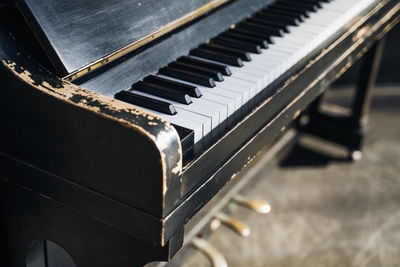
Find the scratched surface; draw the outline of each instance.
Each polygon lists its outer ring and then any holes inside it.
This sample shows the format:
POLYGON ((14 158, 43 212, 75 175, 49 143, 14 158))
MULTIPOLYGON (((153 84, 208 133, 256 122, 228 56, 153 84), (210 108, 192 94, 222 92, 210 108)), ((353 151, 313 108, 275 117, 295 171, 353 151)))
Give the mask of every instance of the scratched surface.
MULTIPOLYGON (((355 164, 320 157, 306 149, 298 148, 282 169, 263 169, 258 175, 263 177, 257 187, 248 192, 252 196, 266 198, 272 203, 272 213, 266 216, 258 215, 239 207, 232 207, 233 214, 250 225, 252 232, 249 238, 240 238, 227 228, 222 227, 209 238, 211 244, 219 249, 226 257, 230 267, 257 267, 272 266, 276 267, 313 266, 355 266, 359 267, 400 266, 400 126, 399 122, 400 106, 400 87, 393 90, 382 90, 374 99, 371 117, 371 125, 366 142, 363 159, 355 164)), ((183 267, 201 267, 210 266, 206 257, 196 252, 183 267)))
POLYGON ((170 22, 182 17, 211 1, 209 0, 148 0, 144 1, 138 0, 62 0, 18 0, 23 10, 26 15, 30 11, 33 16, 27 16, 38 23, 45 34, 41 37, 46 49, 51 50, 69 73, 149 34, 170 22))

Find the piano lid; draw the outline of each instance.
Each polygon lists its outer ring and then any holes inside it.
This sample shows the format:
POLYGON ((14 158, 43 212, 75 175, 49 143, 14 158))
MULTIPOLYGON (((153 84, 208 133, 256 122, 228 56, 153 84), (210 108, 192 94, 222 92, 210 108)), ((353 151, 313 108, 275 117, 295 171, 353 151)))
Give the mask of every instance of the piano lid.
POLYGON ((71 80, 126 54, 168 32, 228 1, 229 0, 148 0, 144 1, 136 0, 16 0, 19 8, 32 28, 57 70, 63 76, 68 75, 71 80))

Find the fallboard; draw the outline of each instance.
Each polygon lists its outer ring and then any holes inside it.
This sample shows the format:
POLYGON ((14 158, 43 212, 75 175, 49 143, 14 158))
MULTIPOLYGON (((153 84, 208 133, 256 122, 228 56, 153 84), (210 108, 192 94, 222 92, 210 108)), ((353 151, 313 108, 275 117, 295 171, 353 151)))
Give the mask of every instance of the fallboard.
POLYGON ((65 76, 73 73, 89 71, 135 49, 140 46, 208 12, 229 1, 230 0, 165 0, 161 1, 153 0, 149 1, 133 0, 73 0, 69 1, 61 0, 16 0, 18 7, 30 25, 32 29, 60 75, 65 76))

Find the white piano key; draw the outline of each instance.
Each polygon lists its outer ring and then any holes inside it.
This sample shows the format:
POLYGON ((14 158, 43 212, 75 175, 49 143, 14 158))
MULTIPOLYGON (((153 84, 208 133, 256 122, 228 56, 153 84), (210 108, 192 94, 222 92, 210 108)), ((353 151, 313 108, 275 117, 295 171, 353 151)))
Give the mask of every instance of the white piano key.
POLYGON ((208 105, 204 104, 203 105, 199 104, 199 99, 193 98, 192 99, 193 103, 189 105, 182 104, 174 101, 169 100, 156 96, 141 92, 137 91, 135 91, 135 93, 149 97, 155 99, 168 102, 174 105, 174 106, 177 110, 179 109, 189 111, 193 113, 208 117, 211 119, 211 129, 213 129, 220 124, 220 116, 219 112, 215 110, 212 106, 207 107, 203 107, 208 105))
POLYGON ((192 99, 194 106, 193 105, 193 110, 197 110, 198 108, 202 107, 207 110, 213 111, 219 114, 219 121, 214 124, 213 125, 213 129, 216 127, 225 120, 227 119, 228 115, 228 109, 226 105, 225 104, 221 104, 210 100, 205 97, 204 98, 198 99, 196 99, 198 98, 192 99))
POLYGON ((203 133, 203 137, 209 133, 210 133, 212 129, 211 126, 211 119, 208 117, 200 115, 199 114, 188 111, 179 108, 175 108, 177 109, 177 114, 173 116, 175 116, 177 115, 182 117, 186 119, 197 123, 198 124, 199 122, 202 126, 203 133))
POLYGON ((228 115, 233 113, 235 111, 240 108, 243 103, 243 99, 242 94, 241 94, 237 92, 220 87, 217 84, 216 88, 212 88, 212 89, 204 87, 199 88, 199 90, 203 93, 203 97, 206 94, 210 94, 212 98, 215 95, 219 96, 221 100, 226 102, 228 98, 229 100, 229 106, 228 115))
MULTIPOLYGON (((220 122, 224 121, 228 116, 234 112, 235 108, 235 98, 228 96, 222 96, 217 87, 212 88, 208 88, 204 86, 175 78, 162 75, 158 75, 161 77, 182 83, 194 86, 201 90, 204 93, 200 100, 203 100, 210 105, 209 102, 221 112, 220 118, 220 122)), ((202 105, 202 103, 199 104, 202 105)))
POLYGON ((267 86, 270 83, 277 77, 279 72, 278 71, 280 67, 278 63, 276 63, 268 61, 269 62, 262 62, 264 63, 256 62, 248 62, 245 66, 249 71, 253 71, 254 70, 259 72, 263 72, 265 77, 264 78, 264 82, 263 87, 267 86))
MULTIPOLYGON (((227 119, 228 115, 234 108, 234 100, 227 98, 223 99, 226 101, 222 101, 220 95, 213 95, 209 94, 199 99, 195 98, 192 98, 193 103, 196 103, 195 107, 187 107, 187 105, 182 108, 189 109, 194 109, 198 107, 216 111, 219 113, 219 120, 213 122, 213 129, 226 119, 227 119)), ((174 78, 169 76, 159 75, 161 77, 182 83, 191 85, 196 86, 201 86, 196 84, 174 78)))
POLYGON ((264 76, 266 75, 261 76, 254 72, 250 72, 243 67, 244 68, 235 67, 231 67, 232 75, 235 77, 245 80, 250 81, 254 81, 256 84, 256 93, 257 93, 263 89, 264 81, 264 76))
POLYGON ((246 66, 241 68, 237 67, 232 67, 230 68, 233 74, 235 73, 233 72, 242 72, 255 77, 263 80, 263 83, 265 83, 267 79, 266 74, 268 74, 264 71, 257 70, 253 70, 246 67, 250 64, 246 64, 252 62, 245 62, 244 65, 246 66))
POLYGON ((166 114, 156 111, 141 107, 141 108, 152 112, 163 118, 169 122, 185 128, 193 130, 195 135, 195 143, 200 140, 204 136, 211 132, 211 119, 207 117, 190 112, 177 108, 177 114, 171 115, 166 114))
POLYGON ((174 124, 178 126, 192 130, 194 134, 194 143, 196 143, 201 140, 202 137, 204 137, 203 130, 204 125, 190 118, 183 116, 179 113, 175 115, 169 115, 155 111, 147 109, 144 109, 151 112, 157 115, 172 124, 174 124))
MULTIPOLYGON (((244 77, 247 75, 245 74, 240 74, 236 75, 232 75, 228 77, 224 77, 225 82, 226 81, 229 80, 235 83, 236 84, 240 84, 244 86, 249 87, 250 85, 250 97, 253 97, 259 89, 261 86, 260 82, 254 81, 250 78, 248 77, 244 77), (242 76, 242 78, 240 77, 238 76, 242 76)), ((209 62, 216 63, 223 65, 227 65, 220 62, 215 61, 198 57, 192 56, 194 58, 209 62)), ((229 66, 230 69, 233 66, 229 66)))
POLYGON ((242 98, 242 105, 246 103, 247 103, 250 98, 250 89, 245 87, 245 86, 238 85, 226 80, 225 78, 225 81, 218 84, 218 87, 220 87, 227 90, 235 92, 240 94, 242 98))
POLYGON ((247 62, 243 65, 246 65, 242 68, 248 73, 252 73, 258 76, 263 81, 262 86, 263 90, 265 87, 265 86, 269 84, 274 74, 271 70, 274 65, 270 63, 269 66, 266 64, 261 65, 257 65, 257 62, 253 63, 254 62, 247 62))
MULTIPOLYGON (((175 117, 174 120, 182 119, 181 125, 186 124, 190 114, 196 113, 201 118, 196 118, 196 123, 185 128, 196 129, 195 136, 196 140, 199 141, 199 125, 205 125, 206 131, 203 130, 203 137, 207 132, 207 125, 212 125, 208 128, 215 128, 217 120, 215 114, 219 114, 219 122, 223 121, 225 116, 231 115, 235 109, 236 110, 246 103, 267 86, 296 63, 315 49, 323 42, 342 27, 356 15, 369 5, 375 0, 335 0, 328 3, 322 3, 323 7, 316 12, 311 12, 310 17, 306 19, 297 26, 289 26, 290 32, 285 34, 281 37, 274 37, 275 44, 269 44, 269 48, 263 49, 261 54, 251 53, 252 60, 249 62, 243 62, 244 67, 235 67, 229 66, 232 72, 231 76, 224 76, 224 81, 220 82, 216 82, 216 87, 212 88, 196 85, 203 94, 203 99, 194 99, 190 109, 180 113, 179 110, 184 109, 184 105, 172 103, 177 109, 180 117, 175 117), (212 121, 207 124, 199 122, 203 117, 212 121), (209 109, 206 108, 209 102, 215 102, 216 106, 211 105, 209 109), (226 107, 226 115, 220 110, 221 106, 226 107), (194 110, 194 107, 200 107, 200 110, 194 110), (209 113, 205 112, 204 109, 208 109, 209 113)), ((217 63, 223 65, 227 65, 219 62, 194 56, 190 56, 204 61, 217 63)), ((191 83, 180 81, 184 83, 191 84, 191 83)), ((178 79, 171 78, 173 81, 178 79)))
POLYGON ((263 71, 268 72, 271 77, 270 78, 270 79, 274 79, 282 73, 284 69, 288 67, 286 62, 281 59, 276 59, 273 57, 267 57, 265 58, 259 57, 257 58, 251 62, 246 63, 245 66, 251 69, 257 69, 263 71))
MULTIPOLYGON (((242 99, 240 94, 235 93, 227 90, 218 86, 211 88, 210 88, 197 84, 186 82, 186 83, 190 85, 195 86, 201 91, 202 95, 202 99, 205 99, 209 101, 217 103, 226 107, 227 111, 227 116, 231 115, 236 109, 240 107, 242 99)), ((185 82, 183 81, 179 81, 183 83, 185 82)))
MULTIPOLYGON (((225 119, 224 120, 229 116, 235 111, 235 100, 231 98, 219 95, 214 93, 215 92, 209 92, 206 88, 202 88, 204 89, 199 88, 202 92, 203 96, 203 100, 204 99, 210 102, 213 102, 221 106, 224 106, 227 113, 226 112, 227 115, 225 119)), ((222 119, 221 122, 223 121, 222 119)))
POLYGON ((249 90, 249 97, 250 99, 255 96, 256 92, 256 84, 253 82, 249 82, 249 81, 238 78, 232 75, 228 77, 225 77, 225 79, 224 83, 230 84, 229 83, 245 88, 249 90))

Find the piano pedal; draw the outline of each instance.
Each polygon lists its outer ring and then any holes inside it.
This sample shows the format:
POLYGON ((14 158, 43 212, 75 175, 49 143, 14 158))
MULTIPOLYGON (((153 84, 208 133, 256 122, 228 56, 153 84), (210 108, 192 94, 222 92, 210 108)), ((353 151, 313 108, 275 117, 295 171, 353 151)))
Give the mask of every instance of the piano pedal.
POLYGON ((232 200, 236 203, 249 209, 260 214, 266 214, 270 212, 271 211, 271 207, 269 203, 263 200, 260 200, 248 198, 242 195, 236 195, 232 200))
POLYGON ((211 231, 214 232, 219 229, 222 224, 221 220, 220 220, 216 218, 215 218, 211 220, 209 226, 211 231))
POLYGON ((212 264, 212 266, 217 267, 227 267, 228 265, 226 260, 222 253, 212 246, 208 241, 203 238, 198 237, 194 237, 192 240, 192 245, 201 252, 207 256, 210 260, 212 264))
POLYGON ((358 161, 362 159, 362 152, 359 150, 354 150, 350 152, 351 156, 351 157, 353 161, 358 161))
POLYGON ((247 224, 242 221, 231 216, 225 213, 220 212, 216 214, 215 219, 220 221, 223 224, 227 226, 233 230, 238 234, 243 237, 246 237, 250 235, 250 228, 247 224))

